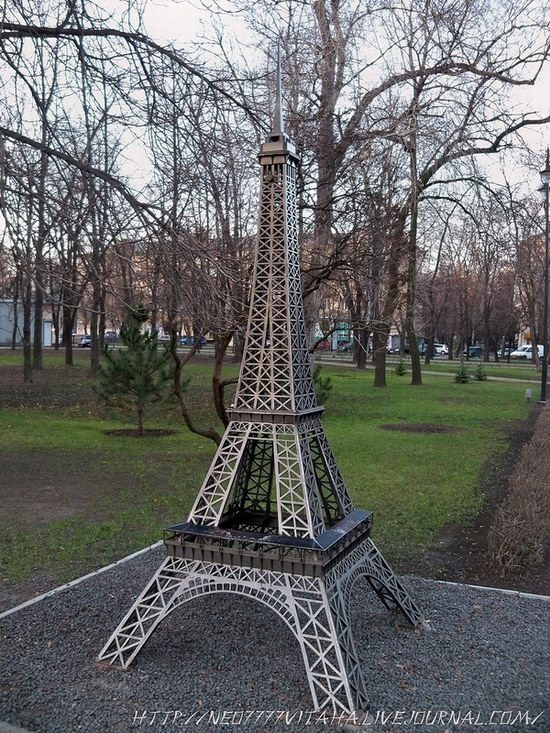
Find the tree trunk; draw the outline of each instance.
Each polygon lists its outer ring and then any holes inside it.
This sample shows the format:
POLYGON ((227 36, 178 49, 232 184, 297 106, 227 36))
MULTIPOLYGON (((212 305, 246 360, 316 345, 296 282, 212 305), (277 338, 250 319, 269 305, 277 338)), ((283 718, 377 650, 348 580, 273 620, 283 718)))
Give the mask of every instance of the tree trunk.
POLYGON ((448 360, 452 360, 453 358, 454 337, 454 333, 451 332, 449 335, 449 343, 448 360))
POLYGON ((365 370, 367 366, 369 331, 365 327, 355 330, 355 343, 357 347, 357 368, 361 370, 365 370))
POLYGON ((236 331, 233 335, 233 357, 232 359, 233 363, 241 363, 244 352, 244 335, 240 331, 236 331))
MULTIPOLYGON (((396 213, 397 220, 390 235, 391 244, 387 266, 388 275, 386 296, 381 309, 379 304, 379 297, 374 300, 372 337, 373 341, 373 362, 375 369, 374 387, 386 387, 386 350, 392 321, 395 313, 398 300, 400 287, 399 278, 399 271, 403 255, 403 249, 404 217, 403 212, 396 213)), ((382 251, 381 247, 376 251, 382 251)))
POLYGON ((416 334, 411 324, 409 322, 407 329, 407 336, 409 343, 411 362, 411 368, 412 372, 411 377, 411 386, 422 386, 422 373, 421 368, 420 353, 416 334))
MULTIPOLYGON (((412 117, 413 126, 410 136, 410 174, 411 186, 410 209, 410 226, 407 250, 407 291, 406 314, 406 332, 409 343, 411 362, 411 386, 422 386, 422 378, 420 356, 414 322, 416 299, 417 259, 418 198, 419 194, 418 185, 416 137, 416 119, 412 117)), ((415 90, 416 99, 419 91, 415 90)))
POLYGON ((434 336, 433 331, 430 327, 430 332, 428 336, 427 340, 425 340, 425 357, 424 361, 425 365, 430 365, 432 356, 434 352, 434 336))
POLYGON ((138 430, 138 435, 143 435, 144 429, 144 422, 143 418, 144 414, 144 407, 142 401, 138 398, 137 408, 138 430))
POLYGON ((93 264, 92 303, 92 309, 90 326, 91 344, 91 370, 94 375, 99 374, 100 354, 101 347, 99 335, 99 328, 102 297, 101 298, 100 267, 100 259, 98 250, 99 244, 94 240, 93 264))
POLYGON ((39 258, 38 248, 37 247, 36 260, 35 290, 34 327, 34 335, 32 348, 33 368, 39 370, 43 368, 42 339, 43 341, 43 317, 44 309, 43 286, 43 279, 41 269, 42 257, 39 258))
MULTIPOLYGON (((489 362, 490 346, 490 304, 488 295, 489 283, 487 278, 485 278, 483 315, 484 329, 484 337, 483 362, 489 362)), ((498 346, 495 346, 495 353, 498 349, 498 346)))
POLYGON ((20 273, 18 273, 15 279, 15 288, 12 301, 13 305, 13 311, 14 315, 13 326, 11 341, 11 349, 15 350, 17 343, 17 339, 19 327, 19 314, 18 305, 19 301, 20 281, 20 273))
POLYGON ((531 336, 532 355, 531 360, 537 370, 541 368, 540 360, 537 347, 538 334, 537 334, 534 317, 530 326, 531 336))
POLYGON ((390 327, 384 323, 380 323, 374 325, 373 332, 373 361, 375 370, 374 387, 386 387, 386 348, 390 327))
POLYGON ((30 281, 28 280, 25 287, 23 302, 23 355, 24 359, 23 372, 23 377, 24 383, 33 383, 33 377, 31 334, 32 304, 32 287, 30 281))
POLYGON ((64 305, 63 308, 63 341, 65 352, 65 366, 73 366, 73 340, 72 335, 76 311, 64 305))
POLYGON ((52 317, 54 333, 54 347, 57 352, 60 347, 60 310, 59 306, 52 310, 52 317))
MULTIPOLYGON (((182 360, 177 352, 176 340, 172 338, 170 346, 170 350, 174 363, 174 392, 179 404, 182 417, 189 430, 194 433, 210 439, 219 447, 222 437, 213 427, 204 429, 200 428, 195 425, 184 397, 181 383, 183 364, 182 360)), ((187 361, 193 352, 191 349, 190 355, 187 356, 187 361)))
MULTIPOLYGON (((35 255, 35 271, 34 275, 35 291, 34 326, 33 355, 33 369, 43 369, 43 328, 44 306, 44 251, 46 232, 45 210, 46 202, 46 180, 48 168, 48 155, 42 151, 41 156, 38 190, 37 214, 38 218, 38 228, 35 255)), ((42 144, 47 144, 47 128, 43 117, 42 124, 42 144)))
POLYGON ((224 398, 224 389, 227 384, 236 382, 236 380, 225 381, 221 378, 223 366, 223 360, 232 336, 231 332, 216 337, 215 342, 215 358, 214 369, 212 379, 212 384, 214 404, 216 411, 226 428, 229 423, 229 421, 225 407, 224 398))
POLYGON ((99 374, 100 352, 99 331, 98 326, 99 316, 95 306, 97 302, 94 297, 94 305, 91 317, 90 328, 91 342, 90 367, 93 375, 99 374))
MULTIPOLYGON (((102 352, 104 347, 104 339, 106 327, 106 311, 105 307, 106 295, 106 287, 103 281, 100 287, 99 312, 98 324, 99 336, 99 351, 102 352)), ((102 273, 105 269, 104 266, 103 257, 102 260, 102 273)))

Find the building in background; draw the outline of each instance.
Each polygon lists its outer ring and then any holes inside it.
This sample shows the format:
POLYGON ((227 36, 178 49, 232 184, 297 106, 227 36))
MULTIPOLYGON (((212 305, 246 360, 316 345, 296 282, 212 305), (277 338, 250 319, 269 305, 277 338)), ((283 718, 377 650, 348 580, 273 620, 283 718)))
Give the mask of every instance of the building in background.
MULTIPOLYGON (((21 346, 23 339, 23 307, 20 303, 16 303, 10 298, 2 298, 0 301, 0 346, 12 346, 15 333, 15 346, 21 346)), ((43 321, 43 346, 47 347, 52 345, 52 318, 50 313, 46 312, 43 321)), ((31 327, 31 343, 34 335, 34 303, 32 306, 31 327)))

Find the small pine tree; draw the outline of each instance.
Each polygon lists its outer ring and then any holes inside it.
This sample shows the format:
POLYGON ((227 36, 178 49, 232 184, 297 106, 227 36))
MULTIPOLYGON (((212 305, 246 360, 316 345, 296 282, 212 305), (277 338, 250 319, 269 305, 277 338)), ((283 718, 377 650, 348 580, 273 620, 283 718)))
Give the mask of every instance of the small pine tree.
POLYGON ((477 367, 476 371, 474 375, 476 380, 479 381, 486 381, 488 377, 488 375, 485 368, 483 364, 484 363, 480 361, 477 367))
POLYGON ((148 407, 167 398, 173 375, 173 365, 168 347, 164 347, 159 350, 158 335, 156 331, 141 331, 141 326, 148 318, 146 309, 140 305, 132 313, 134 324, 120 331, 120 340, 125 348, 114 350, 107 345, 104 351, 106 363, 100 367, 100 381, 95 391, 106 404, 132 416, 136 421, 138 434, 143 435, 145 413, 148 407))
POLYGON ((455 382, 465 384, 470 381, 470 376, 467 370, 463 360, 462 360, 459 368, 455 375, 455 382))
POLYGON ((399 376, 403 376, 406 374, 406 370, 405 363, 403 359, 401 359, 397 364, 395 368, 394 369, 394 373, 399 376))
POLYGON ((330 377, 321 377, 322 366, 318 364, 315 367, 313 374, 313 379, 317 404, 322 405, 325 403, 329 396, 333 386, 330 377))

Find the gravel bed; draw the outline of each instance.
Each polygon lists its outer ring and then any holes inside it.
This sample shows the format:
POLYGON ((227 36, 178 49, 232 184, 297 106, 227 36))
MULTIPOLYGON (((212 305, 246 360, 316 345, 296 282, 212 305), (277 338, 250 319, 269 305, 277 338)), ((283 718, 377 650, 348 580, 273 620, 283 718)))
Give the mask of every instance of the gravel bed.
MULTIPOLYGON (((124 733, 128 731, 217 730, 284 731, 296 733, 342 729, 342 725, 306 714, 312 704, 298 646, 287 626, 263 605, 243 597, 219 594, 192 601, 168 617, 152 636, 129 671, 96 668, 93 663, 98 652, 165 555, 159 547, 0 621, 0 719, 38 733, 124 733), (288 711, 288 718, 277 721, 259 713, 245 723, 237 711, 288 711), (181 717, 176 714, 153 716, 153 711, 180 711, 181 717), (217 725, 213 716, 228 712, 217 725)), ((488 730, 549 732, 550 667, 549 640, 550 602, 408 577, 404 581, 426 617, 429 629, 413 630, 396 614, 386 611, 367 585, 359 584, 353 598, 353 624, 357 649, 362 660, 371 701, 370 717, 359 727, 344 725, 344 729, 383 733, 410 730, 422 733, 488 730), (449 723, 451 710, 461 720, 449 723), (533 726, 525 720, 542 714, 533 726)))

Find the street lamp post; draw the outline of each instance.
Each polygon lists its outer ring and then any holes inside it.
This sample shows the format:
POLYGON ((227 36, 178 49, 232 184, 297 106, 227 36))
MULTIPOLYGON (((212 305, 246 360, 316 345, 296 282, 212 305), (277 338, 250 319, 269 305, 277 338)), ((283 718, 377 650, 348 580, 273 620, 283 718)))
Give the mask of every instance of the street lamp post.
POLYGON ((548 349, 549 344, 548 333, 549 277, 549 201, 550 179, 550 152, 547 147, 546 156, 546 164, 544 169, 540 173, 542 182, 542 186, 539 190, 543 201, 545 216, 545 242, 544 265, 544 300, 543 323, 543 351, 541 385, 541 402, 545 404, 547 397, 548 349))

